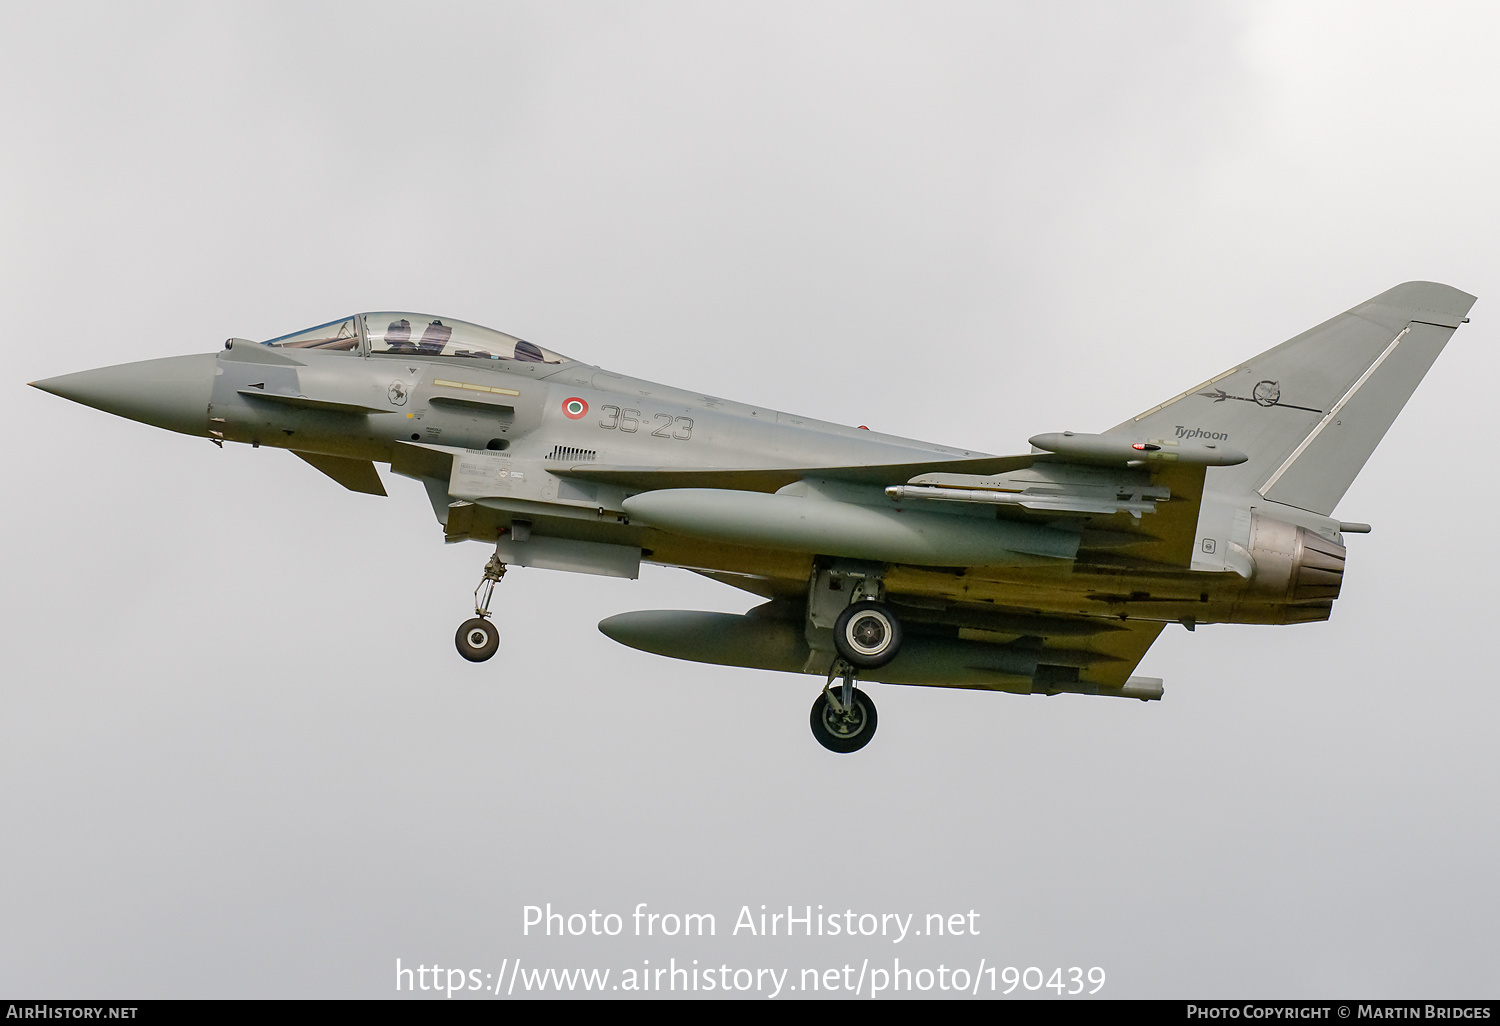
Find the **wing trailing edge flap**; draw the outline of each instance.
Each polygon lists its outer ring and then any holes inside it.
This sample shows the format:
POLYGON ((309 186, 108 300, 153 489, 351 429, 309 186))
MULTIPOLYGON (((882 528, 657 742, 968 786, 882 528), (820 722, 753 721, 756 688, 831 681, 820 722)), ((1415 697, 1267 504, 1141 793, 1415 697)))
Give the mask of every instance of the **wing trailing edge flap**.
POLYGON ((894 683, 1047 695, 1068 693, 1153 700, 1163 697, 1160 679, 1131 676, 1132 672, 1166 624, 1159 622, 1132 621, 1123 623, 1124 630, 1082 638, 1068 637, 1049 639, 1022 637, 1007 643, 979 640, 962 632, 959 637, 946 639, 909 633, 899 656, 885 668, 865 672, 871 679, 894 683))
MULTIPOLYGON (((1094 684, 1105 690, 1125 688, 1130 684, 1133 672, 1167 624, 1162 622, 1144 621, 1119 621, 1123 630, 1091 636, 1081 647, 1075 640, 1066 641, 1067 649, 1074 653, 1082 652, 1088 660, 1079 670, 1077 677, 1080 683, 1094 684)), ((1048 649, 1043 648, 1044 660, 1048 649)))
MULTIPOLYGON (((1164 692, 1160 678, 1133 677, 1132 673, 1166 625, 1159 622, 1130 621, 1118 632, 1093 636, 1080 644, 1079 639, 1064 639, 1060 645, 1034 644, 1032 654, 1036 665, 1035 672, 1023 687, 1034 695, 1066 693, 1159 700, 1164 692)), ((970 670, 996 672, 998 679, 994 686, 1002 690, 1018 690, 1014 685, 1007 686, 1004 664, 990 668, 981 658, 970 670)), ((1024 647, 1024 641, 997 647, 997 652, 1024 647)))
POLYGON ((387 494, 373 461, 290 450, 294 455, 351 491, 383 496, 387 494))

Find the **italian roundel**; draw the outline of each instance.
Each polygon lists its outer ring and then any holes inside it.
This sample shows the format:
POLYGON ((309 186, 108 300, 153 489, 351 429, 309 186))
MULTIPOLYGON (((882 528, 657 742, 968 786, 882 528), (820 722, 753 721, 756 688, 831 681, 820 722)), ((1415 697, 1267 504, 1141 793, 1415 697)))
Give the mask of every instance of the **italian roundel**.
POLYGON ((562 410, 565 416, 574 420, 583 418, 588 412, 588 403, 581 398, 573 397, 565 400, 562 404, 562 410))

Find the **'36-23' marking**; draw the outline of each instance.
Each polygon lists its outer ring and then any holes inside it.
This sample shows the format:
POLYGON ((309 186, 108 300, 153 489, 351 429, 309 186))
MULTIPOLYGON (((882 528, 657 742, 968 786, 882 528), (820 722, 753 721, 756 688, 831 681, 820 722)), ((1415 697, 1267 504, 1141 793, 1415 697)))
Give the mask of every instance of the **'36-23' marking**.
MULTIPOLYGON (((617 430, 627 433, 634 433, 641 429, 641 410, 605 405, 599 408, 604 417, 598 422, 601 428, 607 430, 617 430)), ((690 440, 694 423, 693 418, 663 413, 654 414, 655 428, 649 432, 652 437, 667 438, 686 441, 690 440)))

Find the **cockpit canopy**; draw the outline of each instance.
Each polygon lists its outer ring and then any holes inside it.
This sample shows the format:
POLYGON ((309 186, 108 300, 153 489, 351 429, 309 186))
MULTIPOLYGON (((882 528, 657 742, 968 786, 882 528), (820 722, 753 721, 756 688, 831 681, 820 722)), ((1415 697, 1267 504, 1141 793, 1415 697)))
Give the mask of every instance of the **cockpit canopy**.
POLYGON ((358 350, 360 342, 355 325, 355 318, 348 318, 341 321, 334 321, 270 340, 261 344, 282 348, 307 349, 323 349, 341 351, 351 351, 358 350))
POLYGON ((452 319, 442 319, 420 314, 389 312, 360 314, 370 353, 459 357, 555 364, 566 362, 566 358, 543 349, 532 343, 486 327, 452 319))
POLYGON ((368 355, 432 356, 554 364, 569 362, 567 358, 529 342, 489 328, 458 320, 414 313, 377 312, 360 314, 266 341, 265 345, 281 348, 312 349, 359 352, 368 355))

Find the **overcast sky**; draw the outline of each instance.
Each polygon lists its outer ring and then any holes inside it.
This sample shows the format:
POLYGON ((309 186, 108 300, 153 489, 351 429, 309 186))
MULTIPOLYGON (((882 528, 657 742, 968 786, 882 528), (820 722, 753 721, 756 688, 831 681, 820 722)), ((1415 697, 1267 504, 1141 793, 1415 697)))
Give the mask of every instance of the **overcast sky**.
POLYGON ((1493 389, 1500 290, 1500 7, 1479 3, 754 3, 217 4, 5 4, 0 7, 0 288, 14 359, 4 388, 12 425, 0 589, 0 995, 18 997, 393 996, 396 962, 499 973, 503 961, 621 970, 676 960, 741 968, 919 967, 1102 967, 1111 997, 1495 997, 1500 976, 1495 671, 1487 653, 1496 572, 1493 389), (1160 704, 874 686, 881 732, 859 755, 831 756, 808 733, 817 679, 676 662, 621 648, 595 630, 600 618, 635 608, 747 609, 756 600, 683 571, 647 566, 636 583, 520 568, 498 590, 501 655, 476 667, 452 650, 487 550, 447 545, 418 484, 387 476, 389 499, 346 492, 284 451, 212 444, 110 417, 25 387, 27 380, 108 364, 214 350, 229 336, 268 338, 363 309, 414 309, 487 324, 605 368, 784 410, 989 452, 1020 452, 1038 431, 1104 429, 1405 279, 1442 280, 1481 299, 1336 512, 1375 530, 1352 538, 1344 592, 1327 624, 1168 628, 1139 669, 1167 682, 1160 704), (730 934, 738 911, 763 905, 883 914, 977 912, 978 937, 760 938, 730 934), (524 906, 627 914, 619 938, 522 936, 524 906), (634 938, 627 915, 638 905, 717 916, 714 939, 634 938))

